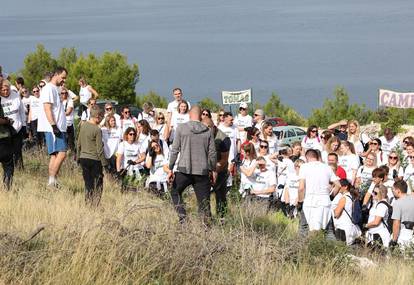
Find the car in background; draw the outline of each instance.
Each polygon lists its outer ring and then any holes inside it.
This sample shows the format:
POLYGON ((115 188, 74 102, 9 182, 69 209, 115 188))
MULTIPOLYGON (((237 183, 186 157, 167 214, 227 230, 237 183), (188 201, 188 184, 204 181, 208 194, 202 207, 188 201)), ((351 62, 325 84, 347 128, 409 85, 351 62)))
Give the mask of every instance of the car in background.
POLYGON ((269 121, 272 125, 274 127, 283 126, 287 126, 288 124, 282 119, 284 118, 277 117, 274 117, 270 118, 266 118, 266 121, 269 121))
POLYGON ((286 126, 281 126, 273 127, 273 132, 279 140, 279 145, 293 145, 291 144, 297 141, 302 141, 303 139, 306 135, 306 131, 301 128, 297 126, 292 126, 288 125, 286 126))

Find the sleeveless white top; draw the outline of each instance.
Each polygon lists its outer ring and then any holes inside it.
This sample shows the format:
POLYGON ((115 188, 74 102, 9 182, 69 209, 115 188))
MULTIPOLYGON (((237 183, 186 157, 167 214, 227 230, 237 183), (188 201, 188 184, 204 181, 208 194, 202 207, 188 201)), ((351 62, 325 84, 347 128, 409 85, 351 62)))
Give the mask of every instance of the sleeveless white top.
POLYGON ((89 85, 88 85, 84 87, 80 87, 79 95, 80 97, 80 103, 86 106, 87 106, 87 104, 88 100, 92 97, 92 93, 88 90, 89 85))

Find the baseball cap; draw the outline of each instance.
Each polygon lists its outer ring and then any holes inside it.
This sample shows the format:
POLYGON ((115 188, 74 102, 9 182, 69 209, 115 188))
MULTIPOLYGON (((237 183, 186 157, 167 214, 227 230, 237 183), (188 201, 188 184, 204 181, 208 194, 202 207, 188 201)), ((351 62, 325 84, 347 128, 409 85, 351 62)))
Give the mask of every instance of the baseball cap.
POLYGON ((246 102, 242 102, 242 104, 241 102, 239 108, 247 109, 248 108, 248 104, 246 102))

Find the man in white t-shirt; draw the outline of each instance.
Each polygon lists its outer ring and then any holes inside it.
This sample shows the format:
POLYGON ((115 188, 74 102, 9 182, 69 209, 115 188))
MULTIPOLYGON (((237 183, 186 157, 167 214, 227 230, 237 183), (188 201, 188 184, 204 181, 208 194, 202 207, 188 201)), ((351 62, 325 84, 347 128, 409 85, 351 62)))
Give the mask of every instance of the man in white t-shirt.
MULTIPOLYGON (((301 166, 299 173, 298 207, 297 205, 298 212, 301 212, 303 207, 303 213, 310 231, 325 230, 331 217, 330 209, 331 205, 330 194, 336 195, 340 188, 339 179, 334 173, 331 167, 317 160, 319 156, 317 151, 313 149, 307 150, 305 155, 307 162, 301 166), (332 191, 331 183, 333 183, 334 187, 332 191)), ((299 225, 304 226, 304 222, 302 220, 299 225)), ((301 214, 301 219, 304 217, 301 214)))
MULTIPOLYGON (((228 112, 224 112, 224 119, 223 124, 221 124, 218 128, 230 139, 231 143, 231 145, 229 153, 229 159, 228 157, 229 164, 232 164, 231 162, 236 156, 238 152, 239 146, 238 133, 238 129, 233 123, 234 121, 232 113, 228 112)), ((230 165, 228 166, 231 167, 230 165)))
POLYGON ((379 138, 381 141, 381 150, 383 151, 383 155, 387 158, 391 151, 401 147, 399 138, 395 136, 393 131, 389 128, 385 128, 384 131, 384 135, 379 138))
POLYGON ((55 187, 57 186, 57 182, 56 177, 64 160, 65 160, 67 148, 66 137, 66 131, 67 127, 66 122, 66 117, 64 107, 60 99, 58 87, 66 80, 67 74, 67 70, 62 67, 58 67, 55 71, 49 83, 48 83, 42 88, 40 98, 43 105, 43 111, 39 112, 38 125, 38 131, 45 133, 46 145, 50 156, 49 169, 49 177, 48 186, 55 187))
MULTIPOLYGON (((173 91, 173 95, 175 99, 175 100, 169 103, 167 109, 167 113, 169 117, 169 121, 170 120, 173 113, 178 113, 178 108, 177 110, 179 103, 181 103, 184 99, 183 100, 182 90, 179 88, 174 88, 173 91)), ((191 108, 191 106, 189 102, 187 100, 188 106, 188 110, 192 109, 191 108)))
POLYGON ((239 133, 239 137, 237 138, 241 141, 239 142, 242 143, 246 141, 247 131, 246 133, 245 128, 250 127, 251 127, 253 123, 253 119, 248 113, 248 104, 244 102, 242 102, 239 107, 239 114, 235 117, 234 122, 235 126, 237 126, 239 133))

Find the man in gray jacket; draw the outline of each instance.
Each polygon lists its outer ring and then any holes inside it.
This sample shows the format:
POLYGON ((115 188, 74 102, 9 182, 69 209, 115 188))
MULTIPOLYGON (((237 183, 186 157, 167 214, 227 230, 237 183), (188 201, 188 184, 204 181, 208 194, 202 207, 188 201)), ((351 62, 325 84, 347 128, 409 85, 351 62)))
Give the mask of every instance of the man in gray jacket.
POLYGON ((200 122, 201 110, 199 106, 193 106, 189 112, 190 120, 189 122, 181 124, 177 127, 175 136, 170 153, 169 168, 170 170, 169 177, 174 177, 171 194, 173 203, 179 216, 180 222, 185 221, 186 213, 182 197, 182 193, 189 185, 193 185, 196 196, 198 202, 199 212, 203 217, 204 222, 208 223, 211 216, 210 201, 210 195, 211 183, 215 183, 216 175, 216 165, 217 159, 214 138, 209 128, 200 122), (172 171, 179 155, 179 159, 177 163, 177 170, 173 175, 172 171), (209 180, 212 176, 212 181, 209 180))

